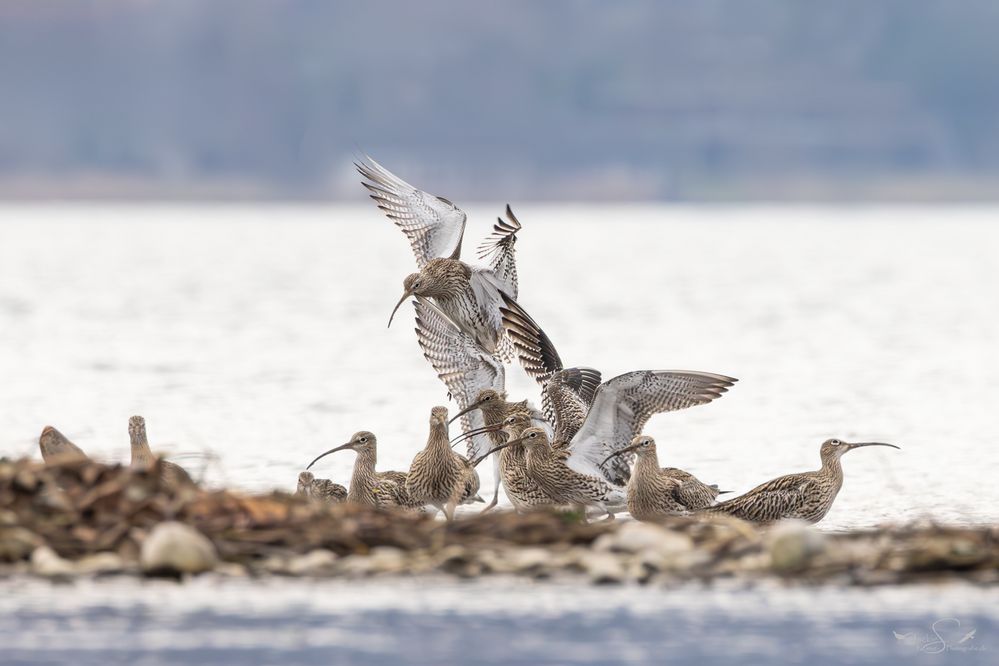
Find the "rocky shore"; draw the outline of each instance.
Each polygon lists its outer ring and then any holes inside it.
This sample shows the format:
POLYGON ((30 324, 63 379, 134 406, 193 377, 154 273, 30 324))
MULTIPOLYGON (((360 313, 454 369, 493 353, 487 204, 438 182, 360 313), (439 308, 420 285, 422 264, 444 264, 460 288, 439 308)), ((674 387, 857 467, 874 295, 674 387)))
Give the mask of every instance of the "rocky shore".
POLYGON ((178 577, 203 574, 238 577, 279 576, 353 577, 443 574, 469 578, 494 574, 539 578, 570 578, 597 583, 677 584, 730 579, 746 581, 779 580, 792 584, 878 585, 958 579, 985 585, 999 584, 999 526, 962 527, 933 525, 888 526, 874 531, 829 534, 799 523, 784 523, 762 530, 736 519, 677 517, 656 525, 627 520, 587 523, 574 513, 540 512, 522 515, 504 511, 460 518, 450 525, 429 515, 382 511, 346 504, 328 504, 284 493, 251 496, 232 491, 169 487, 163 483, 157 464, 144 471, 77 460, 45 465, 33 460, 0 460, 0 576, 32 575, 61 581, 81 576, 133 575, 178 577))

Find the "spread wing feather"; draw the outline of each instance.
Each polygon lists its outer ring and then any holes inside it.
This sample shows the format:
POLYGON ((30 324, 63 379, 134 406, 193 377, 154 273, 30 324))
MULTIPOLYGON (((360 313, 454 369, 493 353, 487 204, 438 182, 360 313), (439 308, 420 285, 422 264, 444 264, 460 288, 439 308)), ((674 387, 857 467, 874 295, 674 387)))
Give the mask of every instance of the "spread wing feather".
POLYGON ((506 220, 498 218, 491 235, 484 240, 477 250, 478 257, 483 260, 491 256, 490 269, 496 276, 503 286, 503 290, 513 298, 518 298, 518 280, 515 257, 516 234, 522 227, 509 205, 506 205, 506 220))
POLYGON ((500 308, 504 328, 512 342, 517 356, 526 373, 544 387, 551 375, 563 368, 562 360, 550 339, 527 312, 511 297, 504 294, 502 298, 503 304, 500 308))
POLYGON ((555 426, 555 441, 561 443, 569 442, 583 424, 587 411, 592 403, 596 391, 600 384, 601 373, 594 368, 569 368, 553 373, 542 390, 542 406, 550 422, 555 426))
MULTIPOLYGON (((458 328, 435 306, 425 298, 417 297, 415 301, 417 339, 424 354, 461 409, 472 403, 480 391, 485 389, 504 390, 505 372, 502 364, 478 345, 472 337, 458 328)), ((491 447, 487 435, 477 435, 469 439, 468 454, 471 459, 479 458, 491 447)), ((463 432, 484 425, 479 409, 462 417, 463 432)))
POLYGON ((448 200, 422 191, 409 184, 386 169, 369 156, 354 165, 364 179, 362 183, 378 206, 407 236, 419 267, 423 267, 430 259, 442 257, 459 258, 466 219, 466 214, 448 200))
MULTIPOLYGON (((633 437, 641 433, 650 416, 660 413, 679 410, 713 401, 727 391, 737 380, 718 374, 684 371, 655 371, 647 370, 626 373, 607 381, 598 388, 595 398, 582 426, 572 440, 569 465, 581 473, 608 475, 598 464, 611 453, 629 444, 633 437)), ((615 473, 608 479, 614 482, 619 481, 619 475, 615 473)))

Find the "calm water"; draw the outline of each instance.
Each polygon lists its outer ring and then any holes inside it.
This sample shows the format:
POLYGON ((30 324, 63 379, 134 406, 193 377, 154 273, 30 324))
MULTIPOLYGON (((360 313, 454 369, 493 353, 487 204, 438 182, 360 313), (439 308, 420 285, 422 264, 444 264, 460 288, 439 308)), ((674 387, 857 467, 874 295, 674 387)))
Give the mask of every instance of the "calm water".
MULTIPOLYGON (((845 457, 846 483, 824 525, 832 530, 929 515, 948 521, 999 521, 995 406, 999 400, 999 231, 995 209, 815 209, 523 206, 517 211, 525 226, 519 245, 522 302, 546 328, 567 363, 594 365, 608 377, 640 367, 711 370, 741 378, 734 390, 715 404, 655 418, 646 430, 659 438, 663 462, 681 467, 738 492, 781 473, 815 468, 819 443, 828 436, 895 442, 904 450, 865 449, 845 457)), ((37 435, 45 424, 54 424, 90 453, 108 460, 128 459, 127 417, 145 414, 154 446, 176 455, 213 453, 207 480, 250 488, 293 487, 298 471, 319 452, 345 441, 357 429, 379 434, 381 466, 404 468, 425 440, 429 407, 446 402, 446 392, 421 356, 407 315, 387 330, 386 321, 413 261, 402 234, 369 207, 0 207, 0 452, 9 455, 37 455, 37 435)), ((466 251, 474 248, 499 206, 471 208, 466 251)), ((326 459, 319 471, 342 482, 348 479, 352 453, 326 459)), ((508 382, 512 395, 537 398, 535 386, 515 367, 508 382)), ((206 463, 196 456, 183 459, 196 469, 206 463)))
POLYGON ((458 584, 452 581, 324 582, 292 580, 246 583, 200 579, 189 583, 85 582, 66 588, 33 581, 0 584, 0 664, 111 664, 365 664, 371 666, 404 664, 640 664, 693 663, 709 665, 760 664, 982 665, 995 664, 999 645, 999 606, 995 592, 962 586, 861 590, 813 589, 767 590, 609 588, 497 580, 458 584))
MULTIPOLYGON (((522 206, 521 301, 548 330, 567 363, 597 366, 608 376, 639 368, 685 368, 727 373, 742 379, 732 392, 712 405, 654 418, 647 431, 658 437, 664 461, 738 492, 781 473, 815 468, 819 443, 828 436, 895 442, 904 450, 866 449, 845 457, 846 483, 823 527, 841 529, 928 516, 947 521, 999 521, 995 408, 999 395, 999 234, 994 209, 815 209, 522 206)), ((445 391, 422 358, 406 315, 386 330, 388 314, 413 263, 402 234, 368 207, 0 207, 0 454, 37 456, 37 435, 45 424, 56 425, 96 458, 127 460, 127 416, 145 414, 154 445, 197 470, 206 463, 206 480, 254 489, 291 488, 304 463, 363 428, 379 434, 381 467, 404 468, 425 439, 429 407, 446 402, 445 391)), ((395 663, 400 655, 418 663, 475 662, 586 663, 666 661, 666 654, 704 663, 986 663, 999 645, 996 592, 959 587, 869 591, 701 590, 662 591, 509 584, 225 583, 202 580, 183 586, 89 582, 73 589, 26 581, 0 581, 0 663, 79 663, 395 663), (895 639, 892 630, 929 634, 932 622, 951 616, 978 630, 975 641, 993 652, 951 650, 937 656, 895 639)), ((476 244, 500 206, 470 208, 469 250, 476 244)), ((319 471, 344 483, 354 458, 348 453, 327 459, 319 471)), ((507 383, 513 395, 537 398, 533 384, 514 368, 507 383)))

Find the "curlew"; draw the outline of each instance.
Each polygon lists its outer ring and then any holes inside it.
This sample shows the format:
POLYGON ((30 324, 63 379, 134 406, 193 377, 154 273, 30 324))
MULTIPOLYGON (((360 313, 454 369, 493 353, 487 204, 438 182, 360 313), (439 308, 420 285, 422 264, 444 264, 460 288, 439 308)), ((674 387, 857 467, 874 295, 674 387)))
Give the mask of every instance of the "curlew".
MULTIPOLYGON (((487 434, 493 448, 502 444, 507 438, 504 422, 512 415, 522 415, 527 428, 531 425, 546 427, 547 421, 542 413, 525 400, 517 402, 509 402, 505 392, 490 388, 481 390, 475 397, 474 401, 459 412, 450 421, 466 416, 478 410, 481 414, 480 420, 486 424, 476 429, 466 429, 466 439, 487 434)), ((504 458, 510 465, 515 458, 523 458, 522 451, 519 447, 515 450, 501 450, 498 456, 494 458, 494 491, 492 499, 483 512, 490 510, 497 504, 499 484, 502 480, 509 498, 509 484, 505 482, 509 472, 504 467, 504 458)), ((477 458, 484 455, 481 444, 477 444, 470 454, 477 458)), ((511 497, 511 501, 516 507, 518 503, 511 497)))
POLYGON ((296 494, 327 503, 339 503, 345 501, 348 493, 346 488, 328 479, 317 479, 310 471, 304 471, 299 474, 296 494))
POLYGON ((420 508, 420 504, 413 501, 406 489, 406 473, 395 471, 378 472, 376 468, 377 464, 377 437, 369 431, 361 431, 354 434, 348 442, 329 450, 315 458, 306 468, 311 469, 319 460, 328 455, 343 450, 353 450, 356 454, 349 490, 346 495, 346 501, 370 506, 387 507, 420 508))
MULTIPOLYGON (((156 456, 152 453, 147 439, 145 421, 142 416, 133 416, 129 418, 128 426, 131 448, 131 467, 136 468, 147 468, 155 462, 156 456)), ((164 459, 161 463, 161 479, 166 485, 175 487, 190 486, 196 485, 190 475, 180 466, 164 459)))
POLYGON ((39 439, 39 447, 43 460, 47 463, 59 461, 78 459, 87 460, 88 456, 77 446, 52 426, 44 426, 39 439))
POLYGON ((506 220, 499 219, 491 236, 479 248, 479 258, 492 257, 488 268, 473 267, 459 259, 467 214, 446 199, 424 192, 403 181, 369 157, 355 164, 376 204, 406 235, 414 253, 419 271, 404 278, 404 293, 392 312, 392 317, 402 303, 411 296, 430 297, 446 316, 488 353, 503 359, 511 359, 509 344, 504 345, 505 337, 500 313, 501 293, 516 298, 519 292, 515 258, 516 234, 522 227, 507 205, 506 220))
POLYGON ((600 476, 613 485, 624 486, 631 476, 625 456, 608 457, 612 453, 629 445, 653 415, 709 403, 724 394, 737 380, 731 377, 712 373, 677 370, 640 370, 625 373, 598 385, 600 373, 589 368, 563 369, 561 360, 551 340, 523 308, 512 299, 505 298, 502 310, 506 328, 526 372, 540 381, 545 381, 546 405, 552 412, 555 431, 555 447, 569 452, 568 465, 580 473, 600 476))
POLYGON ((525 451, 527 473, 537 484, 555 503, 573 505, 580 507, 595 507, 610 515, 623 510, 626 503, 625 489, 614 486, 599 476, 584 474, 573 469, 567 463, 569 454, 565 451, 554 449, 551 445, 546 431, 542 428, 530 427, 523 431, 519 437, 509 441, 506 445, 507 448, 518 443, 523 445, 525 451))
MULTIPOLYGON (((527 468, 526 452, 519 438, 527 428, 538 426, 530 411, 514 410, 502 423, 484 427, 490 431, 499 431, 503 433, 502 442, 497 443, 493 449, 499 448, 499 462, 500 476, 506 494, 516 511, 525 511, 541 506, 549 506, 558 504, 529 474, 527 468)), ((517 405, 522 403, 511 403, 517 405)))
MULTIPOLYGON (((461 330, 428 300, 418 297, 415 303, 417 339, 424 354, 459 406, 463 432, 472 433, 467 439, 467 458, 474 459, 482 457, 492 444, 488 435, 477 431, 485 424, 482 413, 468 408, 484 391, 503 392, 505 373, 503 364, 477 344, 471 336, 461 330)), ((498 459, 494 457, 494 500, 497 494, 499 481, 498 459)))
POLYGON ((473 467, 486 456, 482 456, 473 462, 451 450, 448 434, 448 412, 446 407, 438 406, 431 410, 429 435, 425 448, 415 455, 406 478, 406 489, 414 502, 435 507, 443 513, 448 521, 452 521, 457 504, 483 500, 478 496, 479 478, 473 467))
POLYGON ((858 448, 873 446, 900 447, 890 444, 876 442, 864 443, 850 443, 835 439, 829 439, 820 446, 821 466, 819 470, 782 476, 762 484, 742 495, 710 507, 705 510, 712 513, 725 513, 754 523, 769 523, 784 519, 798 519, 813 523, 822 520, 831 507, 842 485, 843 475, 840 459, 845 452, 858 448))
POLYGON ((667 515, 684 513, 711 505, 719 493, 717 487, 705 484, 689 473, 675 468, 660 468, 657 453, 656 443, 652 437, 640 436, 634 438, 630 445, 613 453, 609 456, 619 456, 628 452, 634 452, 637 459, 627 486, 627 507, 633 518, 642 521, 656 521, 667 515))

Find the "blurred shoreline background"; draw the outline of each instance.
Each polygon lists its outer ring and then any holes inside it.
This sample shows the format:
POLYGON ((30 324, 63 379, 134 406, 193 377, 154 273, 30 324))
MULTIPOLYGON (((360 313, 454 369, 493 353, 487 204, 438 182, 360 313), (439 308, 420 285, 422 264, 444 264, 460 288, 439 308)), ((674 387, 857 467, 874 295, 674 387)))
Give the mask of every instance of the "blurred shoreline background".
POLYGON ((352 201, 364 197, 350 161, 366 151, 415 183, 459 201, 679 201, 966 202, 999 200, 999 4, 988 0, 844 0, 830 4, 749 0, 465 3, 437 1, 298 2, 81 0, 71 3, 42 0, 6 0, 0 7, 0 200, 352 201))

